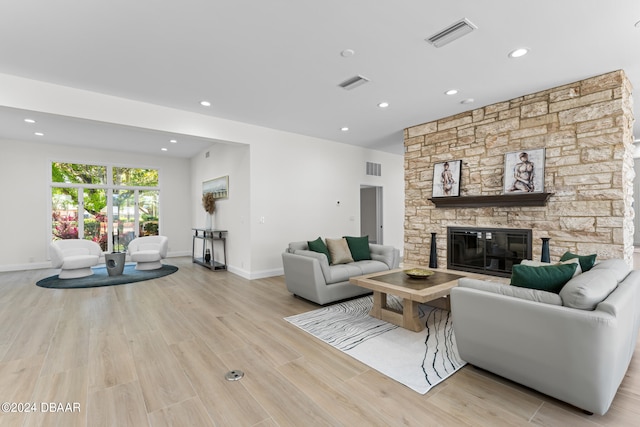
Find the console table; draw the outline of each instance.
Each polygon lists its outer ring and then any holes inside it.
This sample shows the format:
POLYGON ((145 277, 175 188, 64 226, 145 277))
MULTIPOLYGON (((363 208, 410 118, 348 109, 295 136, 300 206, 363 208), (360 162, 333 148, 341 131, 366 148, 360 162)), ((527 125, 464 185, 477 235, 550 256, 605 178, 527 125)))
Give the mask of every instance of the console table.
POLYGON ((193 232, 192 245, 192 262, 206 267, 213 270, 226 270, 227 266, 226 243, 227 230, 216 230, 200 228, 192 228, 193 232), (214 259, 214 245, 217 242, 222 243, 223 255, 224 260, 220 261, 214 259), (202 252, 201 256, 196 257, 195 241, 200 238, 203 242, 202 247, 202 252), (210 248, 211 258, 207 261, 205 256, 207 248, 210 248))

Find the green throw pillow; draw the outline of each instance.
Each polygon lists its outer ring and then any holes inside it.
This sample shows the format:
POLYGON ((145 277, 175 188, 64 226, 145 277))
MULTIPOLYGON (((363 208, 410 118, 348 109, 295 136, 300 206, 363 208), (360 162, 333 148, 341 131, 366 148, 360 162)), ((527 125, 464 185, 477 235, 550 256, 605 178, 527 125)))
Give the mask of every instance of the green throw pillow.
POLYGON ((559 293, 563 286, 571 279, 577 268, 577 264, 566 264, 543 266, 536 267, 519 264, 513 266, 512 270, 511 285, 514 286, 541 290, 555 293, 559 293))
POLYGON ((368 236, 356 237, 344 236, 347 241, 350 251, 354 261, 367 260, 372 260, 369 245, 368 236))
POLYGON ((561 262, 576 258, 578 258, 582 272, 585 272, 591 269, 595 264, 597 254, 585 255, 583 256, 571 253, 572 252, 565 252, 560 259, 561 262))
POLYGON ((312 251, 325 254, 327 257, 329 264, 332 262, 330 254, 328 249, 325 243, 320 236, 316 240, 307 242, 308 244, 309 250, 312 251))

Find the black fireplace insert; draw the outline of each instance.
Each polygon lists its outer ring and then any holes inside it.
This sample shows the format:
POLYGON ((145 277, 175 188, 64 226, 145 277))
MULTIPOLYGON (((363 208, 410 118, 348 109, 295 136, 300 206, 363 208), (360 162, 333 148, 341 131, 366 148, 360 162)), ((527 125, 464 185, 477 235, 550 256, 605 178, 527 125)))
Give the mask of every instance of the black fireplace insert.
POLYGON ((505 277, 510 277, 512 266, 519 263, 524 259, 531 259, 532 253, 532 229, 488 228, 447 227, 447 235, 447 268, 452 269, 505 277))

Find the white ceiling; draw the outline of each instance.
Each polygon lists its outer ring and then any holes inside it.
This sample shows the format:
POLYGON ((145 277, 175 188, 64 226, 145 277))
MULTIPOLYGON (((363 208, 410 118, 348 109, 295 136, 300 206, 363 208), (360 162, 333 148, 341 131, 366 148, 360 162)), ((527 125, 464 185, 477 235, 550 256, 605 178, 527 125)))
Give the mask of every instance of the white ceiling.
MULTIPOLYGON (((95 1, 77 0, 25 0, 0 3, 0 73, 57 84, 390 152, 403 153, 403 128, 618 69, 625 70, 635 88, 640 87, 640 23, 640 0, 540 0, 535 2, 461 0, 457 1, 398 0, 374 2, 370 0, 326 0, 319 2, 295 0, 184 0, 180 1, 128 0, 95 1), (435 48, 424 39, 466 16, 479 29, 442 48, 435 48), (348 92, 337 84, 359 73, 372 81, 348 92), (532 50, 525 58, 509 59, 507 53, 522 45, 532 50), (456 96, 443 95, 451 87, 460 91, 456 96), (344 49, 353 49, 353 57, 340 56, 344 49), (385 110, 376 107, 381 100, 391 103, 385 110), (204 98, 213 104, 207 109, 198 104, 204 98), (474 104, 460 104, 466 98, 474 98, 474 104)), ((108 142, 116 149, 158 153, 161 146, 169 146, 168 155, 190 157, 211 142, 205 139, 178 135, 179 144, 167 143, 176 135, 40 113, 37 125, 46 135, 37 138, 23 120, 28 112, 0 106, 0 137, 102 147, 108 142)), ((636 110, 635 136, 640 138, 640 108, 636 110)))

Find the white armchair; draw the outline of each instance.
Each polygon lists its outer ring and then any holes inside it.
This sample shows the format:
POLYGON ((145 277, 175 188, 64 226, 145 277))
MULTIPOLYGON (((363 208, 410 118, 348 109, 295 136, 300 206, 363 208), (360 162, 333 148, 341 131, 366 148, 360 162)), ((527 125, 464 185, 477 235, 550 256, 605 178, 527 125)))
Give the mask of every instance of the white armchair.
POLYGON ((62 268, 58 276, 61 279, 66 279, 84 277, 93 275, 93 271, 91 267, 97 264, 102 253, 100 246, 95 242, 89 240, 79 239, 67 239, 53 241, 50 246, 50 252, 53 268, 62 268))
POLYGON ((168 247, 168 238, 165 236, 147 236, 135 238, 128 244, 128 252, 132 261, 136 262, 136 270, 152 270, 162 268, 161 258, 162 259, 166 258, 168 247))

